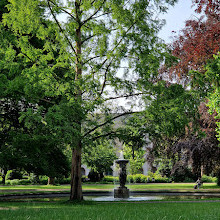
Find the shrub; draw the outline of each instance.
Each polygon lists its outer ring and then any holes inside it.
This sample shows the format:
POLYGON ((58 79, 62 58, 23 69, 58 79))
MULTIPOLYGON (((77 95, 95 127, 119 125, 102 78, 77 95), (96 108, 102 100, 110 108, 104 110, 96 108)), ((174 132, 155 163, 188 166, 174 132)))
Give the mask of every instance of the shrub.
POLYGON ((38 180, 35 178, 33 178, 33 183, 38 182, 39 182, 39 184, 43 185, 47 185, 48 183, 48 176, 44 176, 46 175, 42 176, 39 176, 39 180, 38 180), (36 182, 36 180, 37 180, 37 181, 36 182))
POLYGON ((133 175, 128 175, 127 180, 128 178, 128 182, 133 183, 149 183, 153 182, 162 183, 170 182, 169 178, 165 177, 160 176, 162 175, 157 175, 153 173, 150 173, 150 175, 137 174, 133 175))
POLYGON ((119 177, 109 176, 104 176, 102 180, 103 182, 107 182, 111 183, 118 182, 119 181, 119 177))
POLYGON ((91 170, 88 175, 89 180, 92 182, 97 182, 101 181, 103 177, 104 177, 102 173, 99 173, 93 170, 91 170))
POLYGON ((31 184, 31 181, 27 179, 15 179, 11 180, 6 180, 5 186, 6 185, 26 185, 31 184))
POLYGON ((191 170, 185 166, 184 165, 184 164, 179 163, 174 166, 171 174, 173 181, 178 182, 184 182, 185 179, 188 178, 192 179, 194 183, 195 180, 196 182, 197 177, 193 174, 191 170))
POLYGON ((161 177, 156 177, 155 180, 156 183, 166 183, 170 182, 169 178, 160 176, 161 177))
POLYGON ((128 182, 133 183, 134 183, 134 180, 133 175, 128 175, 127 178, 128 182))
POLYGON ((67 178, 63 178, 58 180, 59 184, 70 184, 71 180, 71 178, 69 177, 67 178))
POLYGON ((217 182, 217 178, 215 177, 214 177, 203 175, 202 178, 202 182, 205 183, 210 183, 217 182))
POLYGON ((147 176, 146 176, 142 174, 135 174, 134 176, 133 174, 133 179, 134 183, 146 183, 147 181, 147 176))
POLYGON ((6 175, 6 180, 21 179, 22 179, 22 175, 19 171, 15 170, 9 170, 6 175))
POLYGON ((148 175, 150 178, 155 178, 155 176, 156 174, 150 171, 149 170, 148 175))

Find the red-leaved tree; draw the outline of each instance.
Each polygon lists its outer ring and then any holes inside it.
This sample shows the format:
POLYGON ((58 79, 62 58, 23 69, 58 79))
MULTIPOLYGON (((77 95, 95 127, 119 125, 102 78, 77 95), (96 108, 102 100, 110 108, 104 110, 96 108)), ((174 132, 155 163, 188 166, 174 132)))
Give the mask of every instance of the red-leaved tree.
MULTIPOLYGON (((174 37, 174 41, 170 44, 172 53, 178 60, 178 62, 170 68, 166 69, 165 74, 169 74, 170 77, 180 79, 188 78, 190 70, 195 70, 201 73, 205 73, 204 67, 207 61, 208 60, 213 58, 213 54, 217 54, 220 49, 220 1, 212 0, 193 0, 193 4, 197 6, 196 12, 202 14, 200 18, 193 19, 186 21, 185 27, 181 30, 179 35, 174 37)), ((163 73, 164 75, 164 68, 163 73)))
MULTIPOLYGON (((170 79, 174 79, 183 84, 190 81, 197 82, 193 84, 197 89, 206 90, 205 83, 210 89, 210 83, 205 81, 205 66, 210 59, 213 59, 213 54, 217 54, 220 50, 220 0, 192 0, 192 3, 196 8, 199 18, 197 18, 186 21, 185 27, 180 31, 179 35, 175 36, 173 41, 170 46, 173 56, 177 58, 177 62, 173 65, 168 67, 161 68, 162 78, 167 79, 167 75, 170 79)), ((208 108, 206 105, 207 100, 201 103, 198 110, 200 115, 200 118, 198 122, 200 127, 200 131, 204 131, 205 137, 202 138, 198 135, 187 136, 184 140, 178 142, 176 146, 176 150, 187 149, 187 153, 191 155, 192 164, 194 171, 198 176, 202 169, 206 174, 210 174, 213 171, 220 181, 220 169, 219 158, 220 152, 218 146, 219 143, 217 139, 215 130, 216 126, 216 119, 208 113, 208 108)))

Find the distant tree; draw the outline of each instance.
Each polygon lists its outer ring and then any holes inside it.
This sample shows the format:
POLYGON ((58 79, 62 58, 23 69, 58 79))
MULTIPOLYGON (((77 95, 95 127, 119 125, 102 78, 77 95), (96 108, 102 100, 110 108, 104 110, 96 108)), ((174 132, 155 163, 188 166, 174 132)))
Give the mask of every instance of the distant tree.
POLYGON ((193 173, 197 178, 203 175, 203 174, 210 175, 210 174, 219 176, 218 174, 220 165, 219 161, 220 153, 220 149, 218 146, 219 143, 216 137, 216 120, 213 115, 208 114, 208 108, 205 103, 200 103, 199 110, 200 116, 198 119, 199 126, 199 130, 195 133, 191 133, 189 129, 186 136, 176 142, 172 147, 172 151, 176 156, 176 160, 174 164, 174 168, 179 168, 179 163, 184 167, 188 167, 192 168, 193 173))
MULTIPOLYGON (((186 134, 186 127, 194 132, 197 130, 197 123, 193 123, 193 127, 189 127, 191 122, 196 122, 196 119, 198 119, 197 110, 197 106, 199 103, 197 96, 189 91, 185 90, 182 86, 177 84, 173 84, 167 85, 167 83, 160 81, 154 88, 155 90, 150 101, 146 99, 145 101, 149 103, 145 110, 137 115, 137 117, 133 116, 129 118, 127 123, 133 128, 129 131, 135 131, 134 136, 131 140, 137 140, 135 141, 131 141, 130 144, 135 147, 140 145, 141 147, 149 145, 149 141, 153 143, 153 148, 147 147, 146 152, 147 156, 146 157, 147 161, 151 164, 153 170, 155 166, 155 160, 159 158, 162 159, 173 159, 173 165, 176 160, 176 156, 173 149, 174 145, 180 140, 184 138, 186 134), (149 140, 145 137, 149 136, 149 140)), ((129 136, 125 143, 125 144, 129 144, 129 136)))
POLYGON ((112 170, 111 166, 113 166, 114 162, 114 161, 117 157, 116 155, 116 151, 115 146, 114 148, 109 140, 101 139, 102 140, 95 141, 91 147, 91 145, 84 148, 84 150, 82 156, 82 162, 88 166, 93 172, 97 173, 98 177, 99 177, 97 180, 103 179, 104 173, 108 172, 112 170))
POLYGON ((129 164, 128 168, 129 174, 133 175, 136 174, 142 174, 143 172, 143 166, 146 160, 144 154, 145 156, 146 151, 143 149, 131 150, 133 149, 129 146, 124 146, 123 148, 124 158, 129 160, 129 164))

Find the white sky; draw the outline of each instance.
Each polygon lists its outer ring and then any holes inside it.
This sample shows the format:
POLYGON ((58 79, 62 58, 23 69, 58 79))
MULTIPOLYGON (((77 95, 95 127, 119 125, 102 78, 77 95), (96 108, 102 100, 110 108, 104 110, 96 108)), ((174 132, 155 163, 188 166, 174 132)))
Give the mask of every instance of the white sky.
POLYGON ((178 3, 176 3, 174 7, 170 7, 170 8, 167 13, 160 17, 166 20, 166 24, 160 32, 159 35, 162 39, 164 39, 166 43, 167 43, 171 42, 172 38, 170 38, 176 34, 171 32, 175 30, 178 34, 178 31, 185 27, 185 21, 189 19, 194 17, 197 14, 194 12, 194 8, 190 7, 192 6, 192 0, 179 0, 178 3))

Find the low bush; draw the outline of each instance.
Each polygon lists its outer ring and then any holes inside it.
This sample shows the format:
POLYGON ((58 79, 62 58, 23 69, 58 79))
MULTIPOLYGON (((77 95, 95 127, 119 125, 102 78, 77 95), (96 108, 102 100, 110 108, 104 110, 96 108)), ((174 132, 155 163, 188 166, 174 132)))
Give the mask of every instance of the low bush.
POLYGON ((27 179, 15 179, 11 180, 6 180, 5 186, 6 185, 26 185, 31 184, 31 181, 27 179))
POLYGON ((55 184, 70 184, 70 177, 66 178, 55 178, 55 184))
POLYGON ((134 175, 133 176, 133 182, 136 183, 144 183, 149 182, 148 179, 150 178, 142 174, 136 174, 134 175))
MULTIPOLYGON (((44 176, 46 175, 42 176, 39 176, 39 179, 36 179, 35 181, 42 185, 47 185, 48 183, 48 176, 44 176)), ((35 178, 34 177, 34 179, 35 179, 35 178)))
POLYGON ((119 178, 118 177, 110 176, 104 176, 102 180, 104 182, 112 183, 120 181, 119 180, 119 178))
POLYGON ((169 183, 170 181, 170 179, 169 178, 160 176, 161 177, 156 177, 155 180, 156 183, 169 183))
POLYGON ((217 178, 215 177, 214 177, 203 175, 201 180, 202 180, 203 183, 213 183, 217 182, 217 178))
POLYGON ((160 183, 166 183, 170 182, 169 178, 165 177, 160 176, 162 175, 155 174, 151 174, 150 172, 150 175, 137 174, 133 175, 128 175, 127 180, 128 178, 128 182, 133 183, 155 183, 153 182, 160 183))
POLYGON ((17 170, 9 170, 6 175, 6 180, 9 179, 7 180, 19 179, 23 179, 23 176, 21 172, 17 170))

